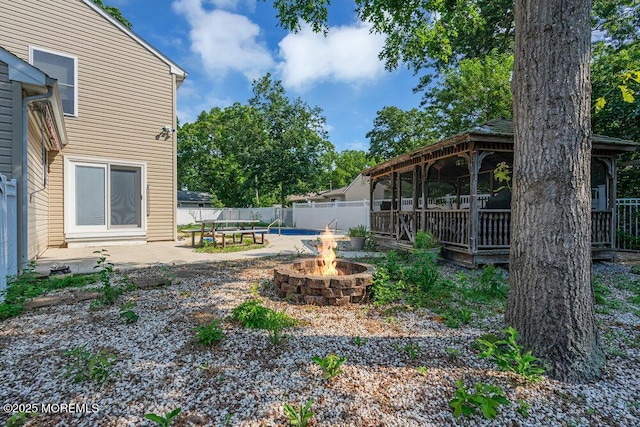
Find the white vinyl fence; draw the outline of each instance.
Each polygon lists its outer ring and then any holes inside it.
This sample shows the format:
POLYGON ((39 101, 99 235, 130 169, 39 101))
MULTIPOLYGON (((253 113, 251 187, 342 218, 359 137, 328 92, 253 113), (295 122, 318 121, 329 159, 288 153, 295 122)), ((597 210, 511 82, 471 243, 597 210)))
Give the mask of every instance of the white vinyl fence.
POLYGON ((299 228, 322 229, 328 226, 332 229, 336 229, 345 231, 352 227, 360 225, 365 225, 369 230, 369 200, 363 200, 363 201, 300 203, 293 204, 293 218, 295 227, 299 228))
POLYGON ((16 181, 15 179, 8 181, 5 175, 0 175, 0 302, 4 301, 7 284, 7 278, 17 274, 17 218, 16 181))
POLYGON ((281 219, 283 226, 293 226, 293 222, 292 209, 282 209, 278 207, 250 208, 199 208, 177 207, 177 225, 183 225, 194 224, 204 219, 211 219, 232 220, 237 219, 246 220, 257 219, 264 223, 269 224, 277 219, 281 219))

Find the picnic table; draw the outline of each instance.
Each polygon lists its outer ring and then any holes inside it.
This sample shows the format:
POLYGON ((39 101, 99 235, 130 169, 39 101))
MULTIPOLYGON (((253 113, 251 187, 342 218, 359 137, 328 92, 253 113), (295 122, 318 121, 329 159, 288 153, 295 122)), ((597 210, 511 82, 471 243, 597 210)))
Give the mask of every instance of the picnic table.
MULTIPOLYGON (((234 243, 236 243, 236 235, 240 234, 240 243, 242 243, 244 235, 252 235, 254 243, 258 243, 256 237, 257 233, 261 235, 261 239, 260 243, 264 244, 264 233, 269 231, 266 229, 256 229, 255 225, 260 220, 232 220, 206 219, 197 222, 201 224, 200 233, 200 244, 202 247, 205 237, 211 237, 214 246, 217 246, 217 237, 221 237, 223 249, 226 247, 226 236, 231 236, 234 243)), ((195 246, 195 235, 199 230, 192 230, 192 246, 195 246)))

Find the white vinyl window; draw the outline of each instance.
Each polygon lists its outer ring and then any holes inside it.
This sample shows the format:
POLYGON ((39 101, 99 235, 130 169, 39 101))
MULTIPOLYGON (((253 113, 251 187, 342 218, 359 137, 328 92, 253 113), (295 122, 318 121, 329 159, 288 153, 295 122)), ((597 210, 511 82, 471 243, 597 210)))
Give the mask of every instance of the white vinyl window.
POLYGON ((62 103, 63 110, 65 115, 77 116, 77 57, 56 52, 42 48, 30 47, 29 52, 29 57, 30 63, 51 77, 57 79, 62 103))
POLYGON ((65 159, 65 208, 66 230, 70 235, 90 233, 126 235, 136 235, 145 230, 145 200, 144 193, 146 168, 144 164, 137 164, 126 162, 76 159, 65 159))

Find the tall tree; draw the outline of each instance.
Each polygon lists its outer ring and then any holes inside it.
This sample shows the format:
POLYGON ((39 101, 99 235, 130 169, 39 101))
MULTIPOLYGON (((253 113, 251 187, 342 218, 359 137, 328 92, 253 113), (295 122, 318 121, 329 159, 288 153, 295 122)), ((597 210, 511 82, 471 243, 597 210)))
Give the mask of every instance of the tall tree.
POLYGON ((264 145, 256 148, 261 155, 254 157, 259 163, 255 165, 262 171, 262 178, 266 183, 279 190, 281 204, 284 205, 287 195, 318 189, 319 181, 318 177, 324 172, 323 162, 326 153, 334 148, 327 139, 325 120, 318 107, 310 107, 299 98, 292 100, 288 98, 280 81, 272 79, 270 73, 253 82, 253 96, 248 103, 261 113, 266 127, 264 145))
POLYGON ((513 188, 510 264, 510 285, 506 321, 520 331, 523 344, 545 358, 554 377, 566 380, 581 380, 596 377, 604 360, 597 333, 591 281, 590 161, 591 157, 590 126, 590 74, 589 70, 591 1, 587 0, 516 0, 515 65, 513 83, 514 105, 514 147, 513 188))
MULTIPOLYGON (((515 151, 510 293, 507 320, 520 329, 523 343, 548 363, 551 375, 561 379, 580 380, 595 377, 603 360, 595 324, 594 301, 590 278, 590 208, 588 187, 590 162, 590 102, 589 57, 591 0, 515 0, 516 32, 514 91, 515 151)), ((478 0, 432 0, 403 2, 397 1, 356 0, 358 17, 373 24, 373 29, 388 36, 382 55, 391 69, 404 61, 417 72, 429 64, 475 56, 467 49, 475 42, 484 43, 477 37, 459 45, 451 41, 470 32, 469 26, 482 28, 482 7, 497 2, 478 0)), ((298 28, 297 17, 311 21, 315 29, 326 28, 326 7, 330 0, 276 0, 281 22, 290 29, 298 28)), ((511 25, 502 23, 488 29, 494 37, 510 38, 511 25)), ((512 2, 504 1, 503 8, 505 16, 510 13, 512 2)))
POLYGON ((425 112, 415 109, 405 111, 393 106, 388 106, 379 111, 373 123, 373 129, 365 135, 370 141, 369 156, 378 162, 386 160, 427 144, 434 142, 438 139, 438 134, 433 131, 434 126, 425 112))

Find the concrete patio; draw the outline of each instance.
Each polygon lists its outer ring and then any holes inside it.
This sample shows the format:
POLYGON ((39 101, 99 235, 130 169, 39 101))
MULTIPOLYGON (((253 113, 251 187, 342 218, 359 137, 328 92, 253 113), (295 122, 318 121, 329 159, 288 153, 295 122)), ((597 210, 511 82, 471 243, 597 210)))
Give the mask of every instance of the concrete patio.
MULTIPOLYGON (((193 263, 215 262, 244 259, 256 259, 264 257, 282 255, 313 255, 317 253, 308 243, 313 236, 267 235, 267 243, 264 247, 246 251, 226 253, 198 253, 190 245, 190 240, 184 239, 176 241, 157 242, 133 245, 104 246, 73 248, 50 248, 36 261, 36 272, 43 274, 48 274, 53 264, 68 265, 73 273, 88 273, 92 272, 100 255, 93 252, 106 249, 109 255, 108 260, 113 263, 117 270, 126 270, 161 265, 179 265, 193 263)), ((350 252, 340 251, 339 257, 355 258, 372 255, 366 252, 350 252)))

